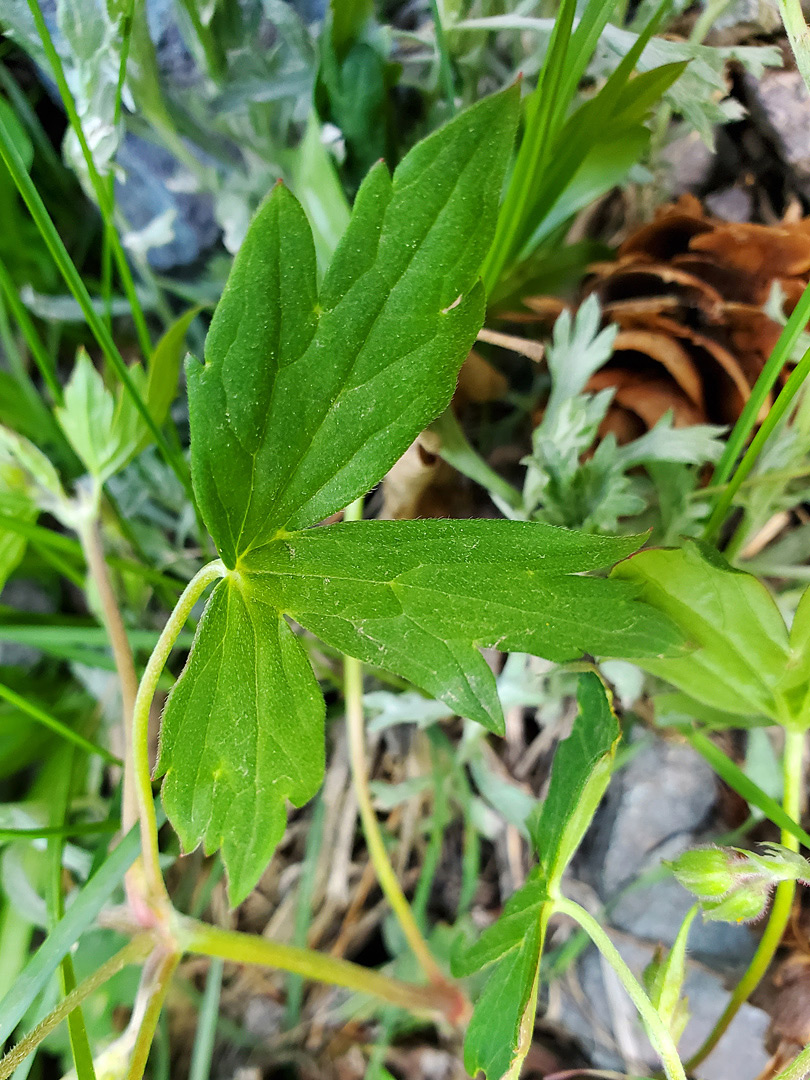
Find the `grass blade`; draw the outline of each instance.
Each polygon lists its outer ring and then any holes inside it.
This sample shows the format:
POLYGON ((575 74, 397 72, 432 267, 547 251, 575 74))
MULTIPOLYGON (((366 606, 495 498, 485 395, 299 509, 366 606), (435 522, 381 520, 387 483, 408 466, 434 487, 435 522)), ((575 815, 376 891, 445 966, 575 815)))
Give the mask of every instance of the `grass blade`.
POLYGON ((88 326, 99 345, 105 357, 120 379, 151 432, 160 451, 193 502, 193 494, 187 470, 171 449, 134 384, 125 362, 113 340, 108 327, 96 311, 89 293, 58 232, 29 174, 0 111, 0 154, 13 180, 69 289, 80 306, 88 326))
POLYGON ((0 684, 0 698, 4 700, 67 741, 91 754, 100 756, 110 764, 122 764, 120 760, 107 750, 87 739, 56 718, 51 715, 4 684, 0 684))
POLYGON ((18 324, 31 354, 49 390, 54 402, 60 406, 63 402, 62 389, 58 379, 54 363, 44 346, 29 314, 22 302, 15 284, 4 263, 0 259, 0 284, 12 315, 18 324))
POLYGON ((8 1039, 46 985, 63 958, 85 931, 92 926, 103 907, 111 898, 140 851, 139 829, 136 825, 108 856, 104 863, 80 891, 66 913, 30 960, 12 988, 0 1002, 0 1044, 8 1039))
MULTIPOLYGON (((48 839, 48 876, 47 901, 50 930, 64 915, 64 903, 62 869, 64 837, 57 832, 48 839)), ((93 1057, 80 1004, 67 1018, 70 1046, 77 1080, 96 1080, 93 1057)), ((71 746, 59 756, 58 760, 62 763, 56 785, 57 791, 51 790, 51 826, 57 829, 64 826, 70 804, 74 767, 74 750, 71 746)), ((62 995, 66 996, 76 989, 77 982, 72 957, 68 952, 60 962, 60 975, 62 995)))
POLYGON ((780 804, 766 793, 753 781, 722 751, 701 731, 685 729, 683 734, 690 744, 707 762, 723 781, 750 804, 756 807, 774 824, 795 836, 801 843, 810 849, 810 835, 786 813, 780 804))
POLYGON ((208 1080, 211 1072, 211 1064, 216 1036, 224 963, 221 958, 213 958, 209 967, 204 996, 199 1014, 189 1073, 189 1080, 208 1080))
POLYGON ((447 44, 438 0, 431 0, 431 10, 433 19, 437 53, 439 58, 440 79, 450 115, 454 115, 456 111, 455 104, 455 97, 454 76, 451 58, 447 48, 447 44))
MULTIPOLYGON (((63 534, 33 523, 24 521, 11 515, 0 513, 0 529, 5 529, 26 537, 30 542, 42 547, 47 547, 68 557, 75 558, 82 568, 85 564, 81 545, 73 539, 63 534)), ((107 554, 106 561, 111 568, 137 576, 155 585, 169 590, 176 599, 187 583, 140 563, 133 559, 107 554)))
MULTIPOLYGON (((115 225, 112 183, 106 185, 97 168, 86 138, 73 96, 67 82, 62 63, 43 15, 38 0, 28 0, 28 5, 58 88, 71 127, 79 143, 91 183, 104 221, 105 235, 112 249, 122 284, 129 303, 141 350, 146 359, 151 355, 151 343, 144 313, 138 299, 132 274, 115 225)), ((117 94, 115 120, 120 114, 120 103, 125 73, 132 19, 124 17, 120 67, 117 94)))
POLYGON ((24 828, 6 828, 0 827, 0 843, 29 839, 40 839, 54 837, 59 837, 63 838, 113 833, 120 827, 120 819, 108 819, 103 821, 38 827, 24 828))
POLYGON ((565 81, 566 59, 571 38, 576 5, 575 0, 563 0, 555 22, 547 54, 536 87, 526 104, 525 128, 515 164, 501 208, 492 245, 480 273, 487 292, 491 292, 518 246, 518 242, 538 177, 542 172, 555 131, 555 119, 565 114, 569 101, 563 99, 560 88, 565 81))
MULTIPOLYGON (((312 921, 312 902, 318 858, 323 839, 323 829, 325 817, 325 804, 323 795, 319 794, 315 802, 307 836, 304 859, 296 897, 296 912, 292 943, 302 948, 307 945, 308 932, 312 921)), ((296 1026, 300 1020, 303 995, 303 980, 300 976, 290 973, 287 977, 287 988, 285 1018, 286 1027, 290 1029, 296 1026)))
MULTIPOLYGON (((788 320, 739 417, 728 439, 724 452, 713 473, 710 484, 716 486, 725 484, 729 479, 740 454, 756 424, 758 416, 780 373, 789 359, 796 344, 810 319, 810 285, 808 285, 788 320)), ((706 534, 707 539, 716 532, 725 509, 719 514, 717 508, 724 495, 722 491, 718 497, 706 534)), ((726 507, 731 504, 729 497, 726 507)))
MULTIPOLYGON (((810 374, 810 350, 809 348, 800 361, 791 373, 760 428, 749 446, 726 488, 719 494, 705 530, 705 539, 710 540, 716 536, 736 493, 743 482, 750 473, 759 455, 768 439, 786 415, 795 397, 810 374)), ((810 297, 810 287, 801 298, 810 297)))

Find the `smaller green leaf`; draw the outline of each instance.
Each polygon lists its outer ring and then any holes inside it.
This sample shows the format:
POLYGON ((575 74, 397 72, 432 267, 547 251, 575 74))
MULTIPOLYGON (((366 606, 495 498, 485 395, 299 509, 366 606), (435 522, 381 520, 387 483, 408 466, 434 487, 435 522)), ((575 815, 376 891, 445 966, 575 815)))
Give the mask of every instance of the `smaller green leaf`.
POLYGON ((471 1077, 482 1071, 489 1080, 498 1080, 519 1067, 527 1051, 533 1026, 540 958, 547 919, 551 911, 545 886, 536 871, 521 889, 511 897, 498 921, 486 930, 465 956, 453 956, 453 973, 458 977, 467 975, 488 964, 496 965, 476 1003, 465 1037, 464 1050, 464 1065, 471 1077))
MULTIPOLYGON (((149 432, 130 395, 120 386, 116 396, 108 390, 102 378, 84 349, 80 349, 70 378, 64 390, 64 404, 55 410, 57 418, 71 445, 90 475, 100 484, 122 468, 142 447, 148 439, 149 432)), ((130 378, 143 396, 146 391, 146 377, 139 365, 130 368, 130 378)))
POLYGON ((672 946, 664 955, 660 946, 653 960, 644 971, 644 983, 654 1007, 677 1044, 690 1017, 690 1013, 687 1000, 681 996, 686 972, 686 950, 688 934, 699 907, 695 904, 685 917, 672 946))
POLYGON ((476 943, 465 950, 456 948, 452 957, 452 973, 457 978, 466 977, 491 964, 518 948, 534 925, 539 925, 539 913, 541 906, 550 899, 545 883, 536 867, 524 885, 510 897, 497 921, 485 929, 476 943))
POLYGON ((620 730, 601 679, 588 672, 580 677, 578 699, 580 708, 570 737, 560 744, 553 763, 549 791, 532 835, 540 854, 540 863, 523 887, 509 899, 499 920, 487 929, 470 949, 453 957, 453 974, 464 977, 489 964, 497 964, 475 1007, 465 1040, 464 1063, 472 1077, 483 1071, 489 1080, 517 1077, 531 1041, 542 951, 548 922, 563 871, 578 846, 608 783, 620 730))
POLYGON ((0 470, 5 470, 6 482, 12 489, 20 492, 24 490, 27 495, 40 509, 54 514, 64 520, 68 499, 56 470, 46 455, 27 439, 8 428, 0 427, 0 470))
MULTIPOLYGON (((4 462, 0 455, 0 514, 25 524, 31 524, 37 519, 39 511, 35 501, 31 498, 23 471, 15 464, 4 462)), ((23 557, 27 542, 26 537, 19 531, 5 527, 0 523, 0 591, 23 557)))
POLYGON ((614 325, 600 329, 602 318, 601 308, 596 294, 591 294, 580 307, 573 317, 565 310, 555 322, 552 341, 547 348, 547 362, 552 378, 552 390, 543 419, 543 425, 548 426, 564 403, 580 395, 591 376, 606 363, 611 354, 617 329, 614 325))
POLYGON ((165 421, 170 407, 177 393, 180 367, 184 351, 185 338, 189 327, 201 310, 200 307, 193 307, 178 317, 166 331, 157 344, 149 361, 145 398, 147 406, 156 424, 160 425, 165 421))
POLYGON ((712 548, 696 541, 688 541, 682 550, 645 550, 615 567, 612 577, 639 585, 643 599, 674 620, 695 648, 688 656, 638 661, 640 666, 706 704, 723 711, 744 716, 763 715, 778 723, 785 719, 785 705, 777 699, 777 688, 789 659, 788 633, 778 608, 766 587, 753 576, 734 569, 712 548))
POLYGON ((560 746, 556 753, 547 796, 534 823, 530 823, 531 835, 550 894, 555 896, 565 869, 577 849, 609 782, 614 758, 621 732, 606 690, 596 674, 587 673, 580 678, 578 694, 579 713, 571 734, 560 746))
POLYGON ((803 728, 810 726, 810 587, 803 594, 795 613, 789 636, 789 647, 790 653, 785 673, 779 684, 778 690, 786 702, 792 716, 797 724, 803 728))
POLYGON ((200 620, 189 662, 171 692, 164 713, 156 775, 164 777, 162 794, 165 810, 187 852, 201 844, 207 854, 221 847, 228 874, 230 901, 235 907, 257 883, 285 829, 287 798, 299 807, 314 795, 321 782, 324 765, 324 702, 301 644, 278 611, 268 607, 250 581, 233 574, 217 585, 200 620))

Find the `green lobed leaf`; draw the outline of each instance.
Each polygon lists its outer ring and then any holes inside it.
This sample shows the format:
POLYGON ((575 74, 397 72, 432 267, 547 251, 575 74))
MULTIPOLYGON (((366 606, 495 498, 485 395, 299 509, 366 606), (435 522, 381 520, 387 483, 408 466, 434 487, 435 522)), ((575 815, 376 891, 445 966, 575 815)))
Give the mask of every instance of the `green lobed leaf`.
POLYGON ((712 548, 697 541, 688 541, 681 550, 658 549, 641 552, 616 567, 611 577, 639 585, 643 599, 670 617, 682 630, 694 648, 687 656, 639 660, 640 666, 706 704, 726 712, 746 716, 763 715, 779 723, 785 719, 784 705, 778 697, 777 686, 789 660, 788 633, 780 613, 768 589, 753 576, 734 569, 712 548))
POLYGON ((309 117, 305 133, 295 157, 293 186, 295 194, 305 211, 312 229, 319 272, 325 270, 350 220, 350 208, 332 156, 322 142, 320 125, 314 111, 309 117))
POLYGON ((638 546, 639 538, 588 537, 536 522, 434 521, 343 523, 297 533, 250 552, 240 563, 268 603, 286 613, 329 644, 357 658, 401 675, 465 715, 502 734, 503 720, 493 676, 476 645, 529 653, 559 661, 572 660, 586 651, 613 656, 666 654, 680 643, 671 626, 636 602, 634 590, 620 591, 610 581, 578 575, 616 561, 638 546))
POLYGON ((590 651, 606 655, 667 655, 680 644, 679 631, 635 600, 635 588, 581 574, 610 565, 637 548, 640 538, 582 537, 532 522, 356 522, 299 531, 347 504, 375 482, 451 397, 458 369, 483 320, 483 296, 475 279, 490 240, 515 122, 516 88, 476 105, 413 149, 391 178, 381 164, 371 171, 358 196, 352 217, 316 297, 314 249, 305 214, 283 186, 261 208, 237 257, 206 342, 206 364, 188 366, 194 482, 201 510, 229 571, 208 602, 187 667, 167 702, 158 765, 166 808, 185 848, 223 849, 232 903, 242 899, 259 878, 283 830, 285 800, 301 805, 319 787, 323 769, 323 703, 310 668, 286 620, 290 618, 352 656, 386 667, 490 728, 502 731, 503 721, 492 675, 477 646, 512 648, 562 660, 590 651))
POLYGON ((553 763, 549 791, 532 834, 541 859, 524 886, 509 899, 501 916, 468 951, 453 956, 453 973, 460 978, 494 962, 495 968, 475 1006, 465 1039, 464 1064, 471 1077, 483 1071, 488 1080, 517 1077, 526 1054, 533 1028, 541 957, 547 925, 563 871, 578 846, 606 788, 620 734, 619 726, 600 678, 591 672, 580 676, 578 696, 579 710, 570 736, 560 744, 553 763))
POLYGON ((234 905, 244 899, 267 864, 286 826, 285 799, 299 806, 314 795, 321 783, 324 766, 324 701, 303 648, 279 611, 267 605, 250 579, 233 575, 217 584, 199 625, 188 664, 171 692, 164 714, 156 773, 164 776, 162 795, 164 807, 187 851, 201 843, 207 854, 221 847, 229 878, 229 896, 234 905))
MULTIPOLYGON (((500 920, 486 931, 478 945, 485 944, 478 954, 485 957, 483 963, 495 962, 495 966, 475 1006, 464 1040, 464 1066, 471 1077, 482 1072, 490 1080, 516 1076, 530 1044, 533 1031, 536 995, 544 933, 542 915, 546 899, 542 884, 536 880, 530 880, 509 901, 500 920), (503 920, 506 925, 501 931, 497 929, 503 920)), ((453 961, 454 975, 466 973, 467 965, 453 961)))
POLYGON ((25 493, 38 508, 63 518, 68 501, 57 472, 48 457, 26 438, 7 428, 0 426, 0 476, 4 477, 6 486, 11 490, 25 493))
POLYGON ((577 849, 609 783, 613 762, 621 731, 606 690, 597 675, 588 672, 580 678, 578 692, 579 715, 570 736, 562 742, 555 756, 548 792, 535 822, 531 823, 532 840, 538 855, 541 870, 551 896, 556 894, 564 871, 577 849))
POLYGON ((457 372, 483 320, 484 297, 475 279, 491 238, 501 184, 516 122, 518 88, 514 87, 480 102, 419 144, 402 161, 392 179, 382 162, 372 169, 358 193, 352 218, 316 296, 314 243, 302 209, 287 190, 278 186, 257 214, 237 258, 208 335, 205 365, 188 364, 193 479, 202 514, 228 568, 249 549, 270 540, 280 529, 311 525, 346 505, 378 481, 419 432, 445 407, 454 389, 457 372))

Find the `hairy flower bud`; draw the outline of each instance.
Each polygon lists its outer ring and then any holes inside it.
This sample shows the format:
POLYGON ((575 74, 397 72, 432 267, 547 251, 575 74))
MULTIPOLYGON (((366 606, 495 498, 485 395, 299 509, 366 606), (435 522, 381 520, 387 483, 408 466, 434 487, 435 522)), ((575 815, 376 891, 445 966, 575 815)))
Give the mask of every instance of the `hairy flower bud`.
POLYGON ((723 897, 732 890, 736 882, 736 870, 740 861, 732 849, 706 848, 686 851, 677 859, 667 864, 672 870, 680 884, 702 900, 715 900, 723 897))
POLYGON ((765 910, 771 888, 783 880, 808 881, 810 877, 810 863, 796 852, 777 844, 762 844, 763 853, 734 848, 706 848, 684 852, 679 858, 668 864, 678 881, 698 898, 706 920, 736 922, 753 920, 761 916, 765 910))
POLYGON ((764 912, 768 902, 769 888, 767 882, 752 880, 735 889, 719 901, 701 901, 704 919, 708 921, 746 922, 758 919, 764 912))

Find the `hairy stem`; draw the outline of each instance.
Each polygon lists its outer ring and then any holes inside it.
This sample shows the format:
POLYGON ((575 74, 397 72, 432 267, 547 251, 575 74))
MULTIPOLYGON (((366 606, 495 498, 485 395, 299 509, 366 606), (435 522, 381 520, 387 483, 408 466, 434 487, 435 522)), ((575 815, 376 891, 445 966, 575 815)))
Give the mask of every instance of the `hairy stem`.
POLYGON ((104 626, 110 642, 121 691, 124 746, 123 792, 122 801, 122 830, 125 835, 138 819, 138 806, 133 777, 132 732, 132 720, 138 685, 133 656, 106 562, 98 519, 95 515, 79 531, 79 536, 91 579, 98 594, 104 626))
MULTIPOLYGON (((446 980, 435 960, 404 894, 388 856, 379 823, 373 805, 369 786, 362 692, 362 664, 354 658, 346 656, 344 660, 344 685, 346 720, 353 788, 357 798, 360 817, 367 848, 380 886, 398 921, 409 945, 429 980, 438 985, 445 984, 446 980)), ((362 520, 362 499, 354 502, 344 512, 344 521, 362 520)))
POLYGON ((15 1070, 59 1024, 63 1022, 87 997, 126 966, 143 960, 150 952, 153 942, 151 934, 142 934, 135 938, 82 982, 58 1004, 56 1008, 0 1060, 0 1080, 6 1080, 15 1070))
POLYGON ((802 1080, 810 1071, 810 1045, 808 1045, 795 1057, 793 1061, 775 1076, 773 1080, 802 1080))
POLYGON ((560 898, 554 901, 555 911, 569 916, 585 931, 614 970, 644 1023, 651 1041, 662 1062, 666 1076, 671 1080, 686 1080, 686 1073, 671 1035, 661 1019, 646 993, 634 976, 599 923, 581 906, 565 898, 560 898))
POLYGON ((165 951, 161 949, 154 952, 145 966, 139 991, 139 1000, 136 1004, 140 1021, 125 1080, 142 1080, 154 1038, 155 1031, 172 976, 181 958, 180 952, 175 950, 165 951))
POLYGON ((351 962, 304 948, 276 942, 254 935, 222 929, 190 919, 181 918, 178 929, 183 949, 188 952, 248 964, 261 965, 286 971, 314 981, 324 982, 376 997, 407 1010, 420 1013, 442 1013, 452 1020, 457 1020, 457 994, 436 986, 418 986, 395 979, 351 962))
MULTIPOLYGON (((779 946, 790 919, 796 888, 796 881, 781 881, 776 889, 767 924, 757 949, 746 971, 734 990, 728 1004, 704 1043, 686 1063, 687 1070, 691 1072, 712 1052, 742 1005, 756 988, 765 974, 779 946)), ((800 818, 805 733, 786 729, 783 762, 784 784, 783 809, 795 822, 800 818)), ((781 833, 781 844, 792 851, 799 851, 799 842, 792 831, 782 828, 781 833)))
POLYGON ((148 897, 153 901, 167 898, 159 863, 158 829, 152 792, 148 745, 149 721, 151 706, 160 676, 176 640, 192 609, 207 587, 226 572, 221 560, 214 560, 202 568, 183 591, 163 630, 151 655, 138 688, 134 705, 132 727, 132 751, 133 773, 141 831, 142 861, 148 897))

